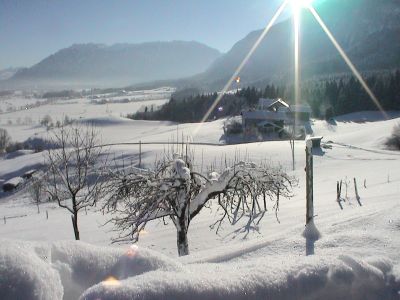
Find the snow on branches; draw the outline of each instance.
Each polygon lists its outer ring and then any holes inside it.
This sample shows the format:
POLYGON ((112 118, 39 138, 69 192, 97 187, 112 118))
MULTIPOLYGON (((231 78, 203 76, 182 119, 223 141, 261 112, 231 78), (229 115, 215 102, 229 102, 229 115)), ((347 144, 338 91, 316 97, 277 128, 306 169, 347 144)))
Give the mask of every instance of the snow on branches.
POLYGON ((109 198, 104 208, 113 215, 109 221, 114 224, 115 230, 119 233, 113 242, 125 242, 138 240, 140 233, 149 221, 162 218, 170 218, 177 229, 177 243, 179 256, 189 254, 187 234, 191 220, 211 201, 214 199, 223 212, 214 225, 218 225, 217 232, 224 219, 233 225, 243 218, 247 218, 247 229, 254 223, 259 223, 267 210, 267 199, 273 202, 273 209, 278 213, 280 197, 291 198, 291 189, 296 180, 289 176, 281 169, 262 164, 258 165, 250 162, 236 162, 230 167, 224 169, 221 173, 213 172, 202 174, 196 171, 191 160, 187 157, 175 156, 156 163, 154 170, 146 170, 134 168, 121 168, 113 172, 109 184, 109 198))

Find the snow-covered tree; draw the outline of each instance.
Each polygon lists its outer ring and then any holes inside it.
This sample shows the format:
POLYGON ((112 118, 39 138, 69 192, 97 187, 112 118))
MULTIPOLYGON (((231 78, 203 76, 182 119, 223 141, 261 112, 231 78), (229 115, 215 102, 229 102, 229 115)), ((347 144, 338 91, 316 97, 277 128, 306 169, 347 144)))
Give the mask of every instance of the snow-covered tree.
POLYGON ((215 224, 218 230, 222 222, 227 219, 233 225, 243 218, 247 218, 247 227, 254 223, 258 223, 267 210, 267 199, 272 200, 273 208, 277 214, 280 197, 291 198, 291 189, 294 179, 278 168, 273 168, 267 165, 244 162, 238 162, 227 168, 220 173, 212 172, 206 175, 196 172, 188 158, 175 155, 170 159, 166 159, 161 162, 156 163, 154 170, 146 170, 134 168, 121 168, 113 173, 109 182, 109 188, 110 196, 105 207, 112 215, 109 221, 114 224, 116 231, 120 234, 112 241, 117 242, 137 241, 141 232, 149 221, 162 218, 170 218, 177 229, 177 242, 178 252, 180 256, 189 254, 189 250, 187 233, 192 220, 211 200, 215 200, 223 212, 215 224))
POLYGON ((45 182, 44 189, 49 196, 49 200, 57 202, 59 206, 67 210, 71 213, 71 217, 76 241, 80 239, 78 224, 78 215, 79 211, 88 207, 96 204, 103 192, 105 168, 107 159, 102 158, 103 150, 99 145, 99 135, 95 128, 90 126, 69 126, 54 130, 49 143, 55 147, 47 150, 46 161, 48 168, 43 181, 45 182))

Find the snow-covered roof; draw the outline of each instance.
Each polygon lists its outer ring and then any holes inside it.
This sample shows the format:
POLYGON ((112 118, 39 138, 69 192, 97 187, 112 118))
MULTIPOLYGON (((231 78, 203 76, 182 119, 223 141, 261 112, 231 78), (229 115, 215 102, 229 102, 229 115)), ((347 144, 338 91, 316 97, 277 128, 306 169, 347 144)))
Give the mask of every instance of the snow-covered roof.
POLYGON ((21 177, 16 177, 12 178, 4 183, 4 185, 11 185, 16 187, 17 186, 23 182, 25 180, 21 177))
POLYGON ((282 100, 282 99, 278 99, 270 105, 269 108, 276 107, 284 107, 289 108, 289 104, 282 100))

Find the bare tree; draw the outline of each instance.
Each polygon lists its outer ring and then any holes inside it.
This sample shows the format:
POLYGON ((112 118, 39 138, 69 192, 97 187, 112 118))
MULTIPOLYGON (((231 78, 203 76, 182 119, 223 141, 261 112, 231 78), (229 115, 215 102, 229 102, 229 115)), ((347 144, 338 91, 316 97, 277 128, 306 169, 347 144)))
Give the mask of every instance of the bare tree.
POLYGON ((48 169, 45 175, 45 191, 48 193, 50 201, 56 201, 60 207, 70 211, 76 241, 80 239, 78 224, 78 215, 79 211, 95 204, 102 195, 104 182, 103 177, 107 159, 102 157, 103 151, 102 147, 98 146, 99 142, 99 135, 95 128, 90 126, 72 126, 57 128, 50 138, 50 144, 55 145, 56 149, 48 149, 46 158, 48 169))
POLYGON ((177 242, 178 252, 180 256, 189 254, 189 250, 187 234, 191 220, 212 200, 216 201, 222 212, 220 217, 213 225, 219 229, 224 219, 234 224, 243 218, 247 218, 246 227, 249 231, 251 224, 258 224, 267 210, 267 199, 271 199, 276 215, 279 208, 280 197, 291 198, 291 189, 294 179, 290 177, 280 169, 267 166, 244 162, 237 162, 231 167, 224 170, 220 173, 214 172, 204 175, 194 171, 193 165, 187 157, 183 158, 176 155, 174 158, 165 160, 156 164, 154 171, 138 169, 132 167, 119 169, 112 174, 109 184, 110 197, 105 207, 112 215, 110 222, 114 224, 115 230, 120 233, 112 242, 120 242, 137 241, 140 233, 145 227, 148 222, 157 219, 171 219, 177 230, 177 242))
POLYGON ((32 180, 32 182, 29 188, 29 194, 34 203, 37 205, 37 210, 39 214, 40 212, 40 204, 42 201, 44 197, 44 189, 43 182, 40 178, 34 177, 32 180))
POLYGON ((11 138, 8 133, 6 129, 0 128, 0 153, 3 153, 6 149, 9 144, 10 144, 11 140, 11 138))

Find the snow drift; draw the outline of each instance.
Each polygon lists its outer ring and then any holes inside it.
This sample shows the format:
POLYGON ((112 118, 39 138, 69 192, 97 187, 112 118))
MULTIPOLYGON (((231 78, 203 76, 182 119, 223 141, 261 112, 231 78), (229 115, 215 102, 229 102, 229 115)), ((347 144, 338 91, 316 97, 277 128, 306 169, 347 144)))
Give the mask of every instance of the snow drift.
POLYGON ((75 300, 88 288, 108 278, 114 278, 120 280, 138 275, 149 271, 158 270, 176 272, 182 268, 179 264, 161 254, 134 246, 128 247, 98 247, 80 242, 71 241, 49 244, 43 243, 21 242, 2 240, 0 248, 0 299, 14 300, 27 299, 54 300, 58 299, 75 300))
POLYGON ((116 299, 120 300, 131 299, 240 299, 396 299, 397 295, 394 278, 391 274, 392 267, 391 262, 383 258, 377 258, 370 260, 362 260, 347 256, 341 256, 337 258, 321 257, 282 257, 272 260, 264 257, 246 262, 222 265, 218 264, 210 264, 188 265, 184 272, 176 273, 157 271, 121 281, 118 285, 111 286, 101 283, 91 288, 82 295, 81 300, 93 300, 98 299, 107 300, 116 299))
POLYGON ((168 258, 161 254, 134 246, 126 247, 98 247, 80 242, 59 242, 51 244, 2 240, 0 250, 0 299, 14 300, 19 299, 62 299, 101 300, 148 299, 308 299, 397 299, 400 286, 398 266, 394 266, 391 260, 381 257, 372 257, 364 259, 348 256, 332 257, 328 255, 306 257, 279 255, 270 258, 262 257, 216 264, 212 263, 185 264, 168 258))

